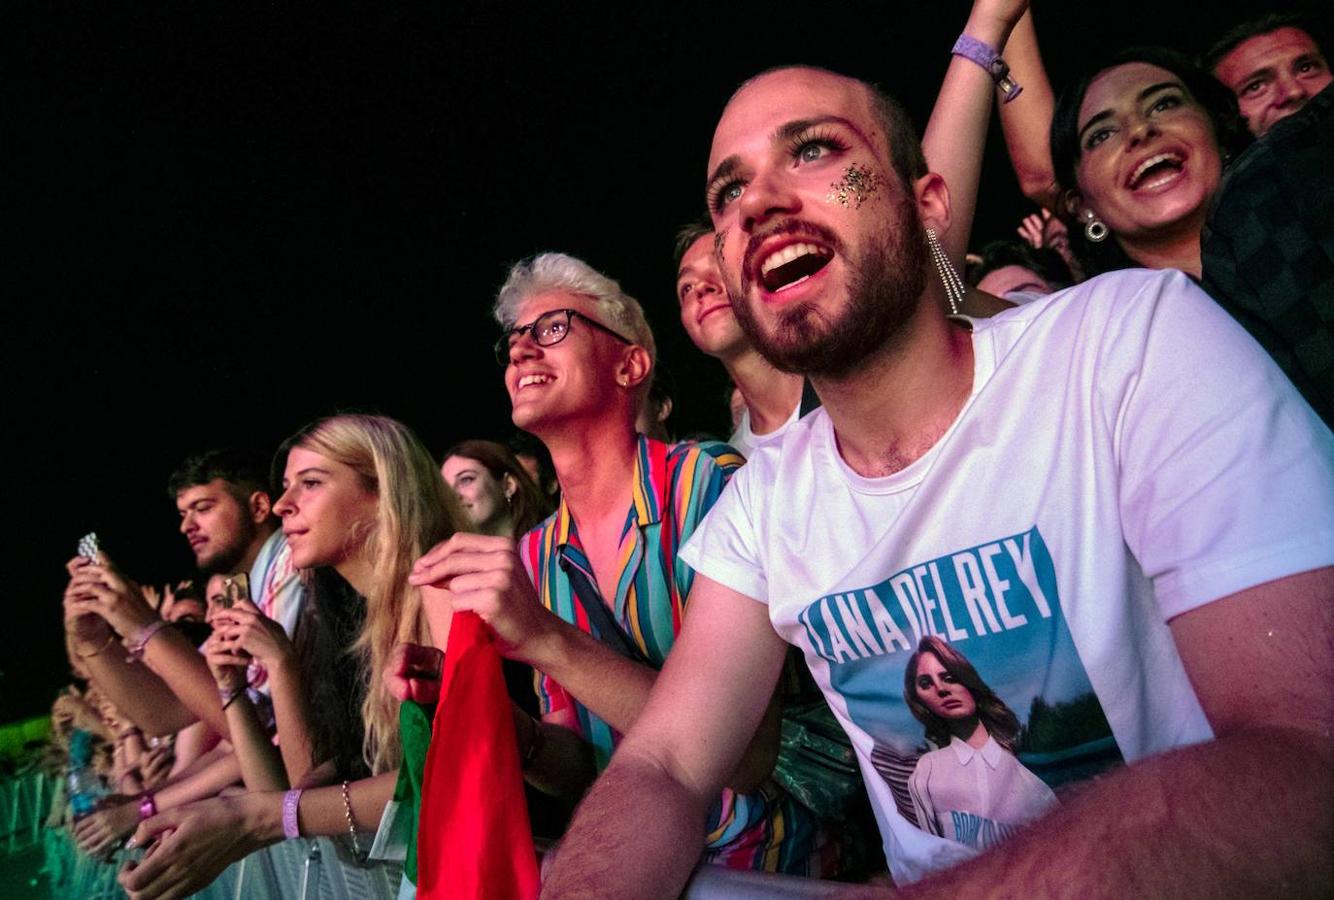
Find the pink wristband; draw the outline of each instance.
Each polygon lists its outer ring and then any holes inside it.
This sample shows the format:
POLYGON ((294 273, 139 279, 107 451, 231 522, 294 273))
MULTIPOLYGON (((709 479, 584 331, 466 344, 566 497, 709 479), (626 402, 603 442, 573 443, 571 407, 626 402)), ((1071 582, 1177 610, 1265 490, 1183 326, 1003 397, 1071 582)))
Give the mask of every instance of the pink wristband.
POLYGON ((164 620, 159 619, 142 627, 127 644, 128 655, 131 661, 142 659, 147 644, 158 632, 169 624, 164 620))
POLYGON ((158 812, 153 794, 146 791, 139 799, 138 808, 138 815, 141 822, 158 814, 158 812))
POLYGON ((285 838, 292 839, 300 837, 297 813, 299 801, 302 794, 302 789, 293 789, 286 792, 283 799, 282 820, 283 830, 285 838))

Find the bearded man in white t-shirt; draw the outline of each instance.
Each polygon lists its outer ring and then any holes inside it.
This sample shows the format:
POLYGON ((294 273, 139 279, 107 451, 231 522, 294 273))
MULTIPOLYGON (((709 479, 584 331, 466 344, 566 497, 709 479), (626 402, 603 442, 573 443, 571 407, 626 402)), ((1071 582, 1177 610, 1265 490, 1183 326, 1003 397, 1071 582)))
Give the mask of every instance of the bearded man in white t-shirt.
POLYGON ((1203 895, 1314 887, 1330 881, 1334 558, 1334 438, 1258 346, 1180 272, 1117 272, 987 320, 947 319, 925 232, 950 229, 949 189, 925 164, 904 114, 866 84, 821 70, 786 67, 749 80, 731 99, 714 134, 707 186, 723 276, 747 334, 771 362, 809 375, 824 404, 743 467, 681 555, 699 571, 682 634, 643 714, 577 816, 546 885, 550 896, 676 896, 699 848, 694 829, 761 717, 787 642, 798 645, 858 752, 896 886, 908 893, 1203 895), (951 747, 953 761, 931 815, 949 826, 929 829, 914 810, 908 782, 923 786, 918 761, 951 747), (1053 789, 1057 803, 1032 822, 997 796, 1019 764, 1053 789), (906 673, 907 661, 934 636, 968 661, 906 673), (625 868, 607 848, 620 841, 642 864, 625 868), (1001 718, 1014 756, 988 746, 1001 718), (924 729, 911 704, 937 709, 940 721, 924 729))

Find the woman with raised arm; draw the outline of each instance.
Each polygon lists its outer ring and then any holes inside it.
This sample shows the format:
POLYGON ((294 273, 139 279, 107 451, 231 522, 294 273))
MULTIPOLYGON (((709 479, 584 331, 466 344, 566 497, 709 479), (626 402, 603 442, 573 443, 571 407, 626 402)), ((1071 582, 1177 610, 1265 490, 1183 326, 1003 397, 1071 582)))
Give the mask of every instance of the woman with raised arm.
POLYGON ((1055 102, 1040 56, 1031 18, 1026 16, 1014 30, 1004 52, 1013 74, 1025 87, 1025 96, 1001 108, 1001 120, 1013 164, 1025 195, 1071 222, 1071 245, 1088 275, 1131 266, 1180 269, 1197 278, 1201 275, 1200 235, 1226 161, 1250 142, 1230 92, 1182 54, 1162 46, 1123 49, 1075 78, 1055 102))
POLYGON ((448 619, 435 618, 435 634, 422 612, 422 594, 434 589, 409 586, 407 576, 414 562, 430 547, 454 533, 464 520, 427 451, 406 427, 392 419, 370 416, 338 416, 314 423, 287 441, 283 495, 275 505, 298 568, 331 567, 365 600, 366 618, 356 642, 364 692, 361 709, 365 730, 363 754, 373 776, 324 788, 258 792, 207 800, 161 814, 143 825, 138 837, 161 836, 156 848, 143 862, 122 872, 122 882, 134 895, 153 896, 205 885, 233 861, 285 837, 345 834, 373 830, 393 793, 401 754, 397 700, 375 674, 386 670, 395 647, 400 643, 445 646, 448 619))

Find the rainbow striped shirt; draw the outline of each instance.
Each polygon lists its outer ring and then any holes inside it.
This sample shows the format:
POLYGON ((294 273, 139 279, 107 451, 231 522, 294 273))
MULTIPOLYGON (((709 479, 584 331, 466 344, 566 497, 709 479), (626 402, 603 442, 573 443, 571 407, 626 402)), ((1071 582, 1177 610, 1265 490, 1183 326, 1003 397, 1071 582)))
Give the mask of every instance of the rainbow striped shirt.
MULTIPOLYGON (((676 553, 721 494, 731 476, 745 461, 733 448, 718 442, 666 444, 639 436, 632 501, 620 539, 616 596, 607 608, 626 633, 658 668, 663 664, 679 632, 694 573, 676 553)), ((711 816, 705 859, 730 867, 807 874, 817 871, 815 817, 770 782, 757 793, 739 794, 725 788, 711 816)), ((597 582, 563 498, 556 513, 519 539, 519 553, 543 603, 549 610, 587 633, 594 633, 563 567, 578 566, 595 587, 597 582)), ((599 772, 606 766, 621 736, 566 692, 557 682, 538 672, 534 680, 543 714, 573 707, 582 736, 592 744, 599 772)))

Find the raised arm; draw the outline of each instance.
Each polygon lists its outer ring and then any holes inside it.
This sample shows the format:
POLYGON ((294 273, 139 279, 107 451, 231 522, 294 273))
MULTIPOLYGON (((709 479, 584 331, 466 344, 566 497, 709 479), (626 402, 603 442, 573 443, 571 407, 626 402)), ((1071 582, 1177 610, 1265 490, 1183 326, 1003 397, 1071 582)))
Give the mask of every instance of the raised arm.
POLYGON ((692 590, 689 615, 648 704, 576 814, 543 891, 551 897, 677 897, 696 863, 703 845, 705 817, 728 776, 736 769, 768 704, 787 647, 770 626, 766 607, 699 574, 692 590), (633 867, 623 864, 628 857, 638 861, 633 867))
POLYGON ((1330 686, 1334 681, 1334 569, 1326 568, 1262 584, 1179 616, 1170 625, 1182 658, 1217 740, 1180 749, 1118 770, 1089 784, 1056 810, 998 850, 912 887, 908 896, 1099 895, 1115 884, 1119 893, 1141 896, 1260 896, 1292 891, 1303 893, 1331 883, 1334 839, 1334 756, 1330 686))
POLYGON ((1060 213, 1060 192, 1056 184, 1049 143, 1049 138, 1055 103, 1054 93, 1041 58, 1031 11, 1022 17, 1011 33, 1004 55, 1014 77, 1024 88, 1023 93, 1011 103, 1002 105, 1000 112, 1002 128, 1010 158, 1023 195, 1035 203, 1060 213))
POLYGON ((220 693, 225 696, 224 709, 231 735, 231 741, 245 787, 249 790, 286 790, 289 785, 282 759, 271 741, 247 692, 246 669, 250 658, 235 655, 231 643, 216 628, 204 646, 205 657, 215 677, 220 693))
MULTIPOLYGON (((943 176, 949 189, 951 212, 950 228, 941 240, 946 253, 957 269, 962 270, 976 207, 990 116, 997 89, 990 74, 975 62, 959 56, 952 56, 930 117, 922 136, 922 145, 930 170, 943 176)), ((1027 0, 976 0, 962 33, 995 48, 1004 48, 1015 23, 1027 8, 1027 0)))
MULTIPOLYGON (((143 647, 142 665, 125 661, 124 651, 117 651, 109 640, 87 655, 83 649, 78 651, 99 686, 146 734, 161 735, 176 732, 198 718, 224 736, 228 734, 226 722, 211 674, 202 656, 181 633, 170 627, 160 627, 143 647), (132 670, 146 666, 167 691, 163 691, 149 675, 132 670)), ((144 599, 137 585, 104 560, 94 564, 77 558, 70 563, 71 580, 65 596, 66 621, 87 622, 86 615, 99 615, 123 640, 132 641, 147 627, 162 622, 144 599)))
POLYGON ((314 715, 300 662, 295 647, 279 623, 265 616, 250 601, 240 601, 231 609, 220 613, 215 621, 216 633, 225 645, 257 662, 267 672, 286 783, 269 785, 268 789, 306 784, 315 769, 327 760, 316 758, 314 715))

